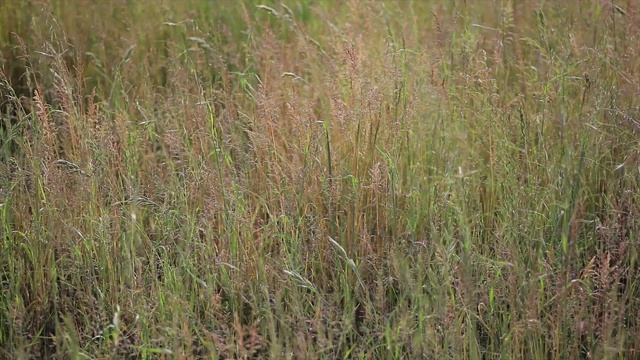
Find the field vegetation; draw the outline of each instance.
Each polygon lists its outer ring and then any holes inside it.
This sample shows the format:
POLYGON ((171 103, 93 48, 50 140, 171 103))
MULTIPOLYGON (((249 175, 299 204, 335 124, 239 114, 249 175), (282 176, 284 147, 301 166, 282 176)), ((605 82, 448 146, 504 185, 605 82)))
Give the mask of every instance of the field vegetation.
POLYGON ((279 359, 625 359, 640 358, 640 6, 633 0, 556 1, 552 0, 406 1, 325 0, 29 1, 0 1, 0 358, 279 359))

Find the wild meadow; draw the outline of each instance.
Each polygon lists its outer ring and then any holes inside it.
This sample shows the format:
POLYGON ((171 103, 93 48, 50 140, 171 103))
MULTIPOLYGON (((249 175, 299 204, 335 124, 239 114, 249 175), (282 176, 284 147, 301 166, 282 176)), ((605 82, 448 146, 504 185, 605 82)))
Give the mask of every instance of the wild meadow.
POLYGON ((0 1, 0 359, 631 359, 640 357, 640 7, 635 0, 560 0, 396 1, 335 0, 33 1, 0 1))

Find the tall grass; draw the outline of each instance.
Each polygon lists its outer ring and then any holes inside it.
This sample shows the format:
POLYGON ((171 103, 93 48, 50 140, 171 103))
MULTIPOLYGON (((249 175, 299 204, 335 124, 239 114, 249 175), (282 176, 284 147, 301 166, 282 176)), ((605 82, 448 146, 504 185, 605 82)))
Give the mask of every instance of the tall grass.
POLYGON ((603 2, 478 1, 474 2, 403 1, 270 1, 94 2, 70 0, 49 2, 0 2, 0 130, 0 235, 0 358, 252 358, 605 359, 638 357, 640 342, 640 273, 638 269, 638 195, 640 174, 638 53, 640 11, 633 1, 603 2))

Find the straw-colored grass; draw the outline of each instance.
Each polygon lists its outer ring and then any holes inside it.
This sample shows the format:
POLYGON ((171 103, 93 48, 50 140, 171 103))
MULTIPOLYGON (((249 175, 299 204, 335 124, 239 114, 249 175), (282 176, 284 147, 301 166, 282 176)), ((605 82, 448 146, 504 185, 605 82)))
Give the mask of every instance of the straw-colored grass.
POLYGON ((310 1, 63 1, 0 1, 0 358, 203 358, 344 359, 348 358, 503 359, 630 359, 640 357, 640 273, 638 269, 640 131, 640 8, 632 1, 310 1))

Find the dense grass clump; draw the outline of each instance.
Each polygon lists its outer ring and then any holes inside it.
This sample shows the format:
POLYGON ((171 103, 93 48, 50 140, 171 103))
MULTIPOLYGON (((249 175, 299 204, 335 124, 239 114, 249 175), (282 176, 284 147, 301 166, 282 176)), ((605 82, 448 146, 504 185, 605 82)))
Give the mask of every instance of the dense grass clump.
POLYGON ((0 358, 81 358, 466 359, 619 359, 640 357, 640 273, 638 263, 640 220, 640 7, 633 1, 361 1, 357 0, 131 1, 17 1, 0 1, 0 358))

